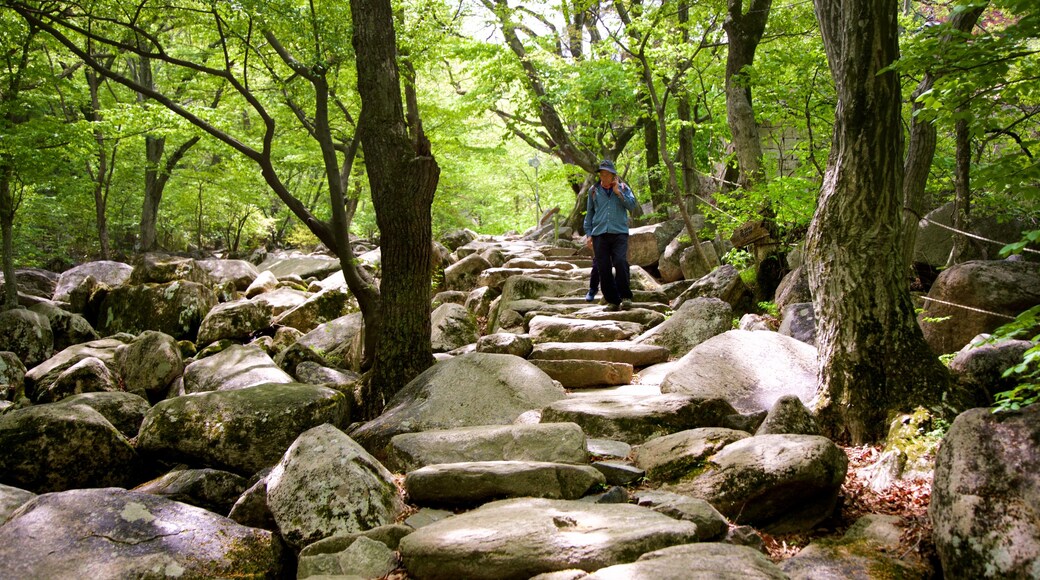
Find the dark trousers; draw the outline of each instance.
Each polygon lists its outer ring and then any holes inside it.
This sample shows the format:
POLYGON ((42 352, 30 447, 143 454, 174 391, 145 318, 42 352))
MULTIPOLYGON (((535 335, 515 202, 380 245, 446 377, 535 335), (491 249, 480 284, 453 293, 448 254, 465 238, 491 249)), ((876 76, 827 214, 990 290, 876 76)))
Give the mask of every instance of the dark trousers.
POLYGON ((593 237, 595 267, 598 272, 604 299, 610 304, 619 304, 623 300, 632 298, 629 281, 629 266, 627 258, 629 234, 615 234, 607 233, 593 237))
POLYGON ((590 278, 589 294, 594 297, 599 291, 600 284, 598 267, 595 259, 595 255, 593 255, 593 263, 591 271, 590 278))

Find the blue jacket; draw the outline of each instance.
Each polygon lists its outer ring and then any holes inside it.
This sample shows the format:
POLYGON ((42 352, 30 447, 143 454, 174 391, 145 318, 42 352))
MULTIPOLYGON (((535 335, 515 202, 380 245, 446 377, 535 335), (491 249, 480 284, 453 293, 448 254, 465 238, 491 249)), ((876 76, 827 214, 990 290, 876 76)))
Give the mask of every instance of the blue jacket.
POLYGON ((619 199, 611 190, 604 189, 598 181, 588 196, 586 215, 584 221, 584 228, 587 235, 595 236, 607 233, 627 234, 629 230, 627 211, 635 209, 637 203, 631 188, 626 184, 622 184, 621 191, 623 199, 619 199))

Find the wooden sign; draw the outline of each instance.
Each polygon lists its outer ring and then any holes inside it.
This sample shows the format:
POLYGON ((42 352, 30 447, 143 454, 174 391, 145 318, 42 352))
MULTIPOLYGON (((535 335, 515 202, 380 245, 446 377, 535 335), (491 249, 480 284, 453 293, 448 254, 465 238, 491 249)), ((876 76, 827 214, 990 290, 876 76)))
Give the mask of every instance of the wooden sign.
POLYGON ((730 240, 734 247, 743 247, 754 243, 769 237, 769 232, 764 226, 764 220, 760 219, 747 222, 738 227, 731 236, 730 240))

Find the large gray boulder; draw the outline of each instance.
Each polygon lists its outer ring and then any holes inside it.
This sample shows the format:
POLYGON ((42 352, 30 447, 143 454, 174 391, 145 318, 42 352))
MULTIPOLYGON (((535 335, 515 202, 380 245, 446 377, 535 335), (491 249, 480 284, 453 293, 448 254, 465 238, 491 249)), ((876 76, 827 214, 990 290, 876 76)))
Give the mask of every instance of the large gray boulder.
POLYGON ((60 308, 51 302, 41 302, 30 307, 29 310, 46 317, 50 324, 51 333, 53 338, 54 352, 58 352, 70 346, 99 339, 98 334, 83 316, 69 312, 60 308))
POLYGON ((196 260, 197 265, 207 272, 217 285, 231 283, 239 291, 245 291, 259 275, 258 269, 251 263, 245 260, 223 259, 196 260))
POLYGON ((80 306, 84 305, 95 285, 99 284, 112 288, 117 288, 127 283, 134 268, 128 264, 114 261, 96 261, 79 265, 64 272, 60 276, 53 295, 53 300, 61 302, 69 302, 76 306, 75 296, 80 294, 82 302, 80 306))
POLYGON ((1006 261, 972 261, 956 265, 943 271, 933 284, 918 319, 926 340, 934 352, 940 354, 957 352, 979 334, 991 332, 1022 312, 1040 303, 1040 268, 1035 262, 1006 261))
POLYGON ((809 345, 816 346, 816 321, 814 307, 810 301, 806 303, 791 303, 782 310, 782 321, 778 330, 780 334, 794 338, 809 345))
POLYGON ((1040 578, 1040 436, 1040 405, 1033 404, 1021 411, 995 414, 984 408, 971 409, 957 417, 943 441, 937 456, 929 514, 934 529, 933 536, 946 578, 1040 578))
POLYGON ((393 523, 405 507, 394 484, 392 474, 351 438, 331 425, 319 425, 299 435, 267 477, 267 502, 282 535, 292 546, 300 547, 337 534, 358 532, 393 523))
POLYGON ((88 357, 95 357, 111 367, 115 365, 115 355, 117 348, 129 342, 133 337, 126 335, 119 335, 69 347, 51 357, 44 362, 28 370, 24 376, 26 396, 33 400, 39 393, 49 391, 57 379, 64 371, 88 357))
POLYGON ((250 299, 268 309, 271 313, 272 317, 276 317, 305 303, 311 294, 305 291, 290 287, 284 286, 280 286, 271 290, 252 297, 250 299))
POLYGON ((227 514, 237 500, 247 488, 247 479, 230 472, 206 468, 208 469, 176 469, 136 487, 134 491, 151 494, 202 508, 220 514, 227 514))
POLYGON ((16 510, 36 496, 34 493, 16 487, 0 484, 0 528, 5 523, 16 510))
POLYGON ((178 281, 192 282, 207 286, 214 285, 214 280, 205 269, 198 265, 196 261, 190 258, 174 256, 160 253, 147 253, 136 256, 132 263, 134 267, 127 285, 158 284, 166 284, 178 281))
POLYGON ((275 464, 300 433, 323 423, 341 426, 349 422, 349 403, 343 394, 325 387, 294 383, 290 384, 265 384, 242 389, 193 394, 162 401, 151 408, 144 419, 136 445, 141 453, 157 458, 228 470, 244 475, 251 475, 261 469, 275 464))
POLYGON ((1003 377, 1004 371, 1022 362, 1024 353, 1033 347, 1033 343, 1027 340, 1006 339, 999 342, 991 341, 989 335, 980 335, 959 351, 949 364, 949 369, 956 383, 957 395, 947 402, 959 410, 993 405, 995 394, 1013 389, 1018 383, 1018 376, 1003 377))
POLYGON ((657 263, 668 245, 684 227, 682 220, 671 220, 666 222, 631 228, 629 232, 629 243, 628 260, 630 264, 638 266, 647 266, 657 263))
POLYGON ((206 314, 200 325, 196 342, 201 346, 224 339, 245 342, 257 331, 266 328, 270 323, 269 311, 259 303, 244 299, 218 304, 206 314))
POLYGON ((658 265, 658 269, 660 273, 662 282, 667 283, 679 281, 684 279, 684 275, 680 261, 682 252, 691 246, 690 241, 682 241, 683 236, 677 236, 670 241, 661 255, 658 265))
POLYGON ((203 392, 241 389, 263 384, 276 383, 287 384, 296 382, 292 376, 281 370, 267 354, 257 346, 233 345, 220 352, 188 364, 184 371, 184 390, 186 394, 203 392))
POLYGON ((25 366, 15 353, 9 351, 0 351, 0 401, 15 401, 24 396, 25 392, 24 387, 24 379, 26 372, 25 366))
POLYGON ((347 369, 360 372, 363 352, 364 326, 362 313, 353 313, 322 324, 301 337, 291 346, 274 359, 284 369, 294 370, 299 363, 305 360, 312 360, 333 368, 347 369))
POLYGON ((492 502, 472 511, 444 519, 418 529, 400 541, 400 551, 409 574, 420 580, 453 579, 525 580, 537 574, 560 570, 579 569, 590 571, 609 566, 633 561, 644 553, 670 546, 696 541, 697 525, 687 521, 679 521, 646 508, 625 504, 595 504, 576 501, 525 498, 492 502))
POLYGON ((699 243, 708 263, 708 269, 706 270, 695 250, 691 243, 679 253, 679 265, 684 279, 692 281, 695 281, 707 276, 721 264, 714 243, 711 241, 706 240, 699 243))
POLYGON ((521 497, 536 497, 552 499, 580 499, 594 486, 606 484, 606 477, 592 466, 545 462, 523 461, 480 461, 429 465, 407 473, 405 479, 405 488, 411 501, 420 505, 476 505, 497 499, 521 497))
POLYGON ((0 350, 14 352, 27 368, 35 367, 52 356, 54 344, 53 336, 48 318, 33 311, 21 308, 15 308, 0 312, 0 350))
POLYGON ((323 290, 309 297, 302 303, 280 314, 272 320, 272 325, 280 325, 295 328, 305 333, 310 332, 320 325, 339 318, 350 313, 354 309, 352 296, 346 289, 340 288, 323 290))
MULTIPOLYGON (((14 274, 18 294, 40 299, 51 300, 60 276, 56 273, 37 268, 18 268, 14 274)), ((2 272, 0 275, 0 293, 6 292, 6 280, 2 272)))
POLYGON ((632 381, 633 373, 632 365, 625 363, 575 359, 571 360, 554 360, 534 359, 530 362, 545 372, 553 379, 559 382, 565 389, 626 385, 632 381))
POLYGON ((596 360, 630 364, 634 367, 643 367, 666 362, 669 357, 669 351, 664 347, 625 341, 615 342, 545 342, 535 345, 529 356, 529 360, 596 360))
POLYGON ((644 578, 658 580, 687 580, 695 578, 711 578, 717 580, 787 580, 787 576, 762 553, 750 547, 720 543, 695 544, 691 543, 666 548, 643 554, 635 563, 616 565, 601 569, 587 576, 583 576, 581 580, 614 580, 644 578))
POLYGON ((651 329, 634 339, 636 343, 666 347, 673 356, 681 357, 697 345, 732 328, 733 311, 729 304, 717 298, 701 297, 685 301, 673 315, 663 323, 651 329))
POLYGON ((479 336, 479 329, 475 318, 464 306, 452 303, 446 303, 437 307, 431 314, 431 340, 433 352, 448 352, 469 344, 475 343, 479 336))
POLYGON ((810 530, 818 523, 831 516, 847 472, 848 459, 842 450, 825 437, 804 435, 762 435, 743 439, 727 444, 699 469, 693 470, 677 482, 666 484, 662 489, 704 499, 736 523, 752 525, 771 533, 785 533, 810 530))
POLYGON ((781 312, 785 311, 788 306, 797 303, 812 303, 812 295, 809 285, 807 269, 803 266, 799 266, 784 276, 776 290, 775 297, 775 302, 778 309, 781 312))
POLYGON ((768 412, 762 423, 756 431, 754 435, 781 434, 821 435, 821 432, 815 418, 798 397, 791 395, 785 395, 779 399, 768 412))
POLYGON ((730 330, 700 344, 680 359, 661 384, 661 393, 682 393, 706 397, 720 397, 726 399, 741 413, 751 413, 770 409, 781 396, 793 394, 808 405, 816 394, 817 353, 815 348, 799 341, 773 332, 730 330))
POLYGON ((717 298, 729 303, 735 313, 740 314, 750 311, 753 298, 752 292, 743 281, 738 270, 732 265, 726 264, 714 269, 711 273, 699 278, 686 278, 696 280, 681 294, 672 303, 673 308, 678 309, 685 301, 699 297, 717 298))
POLYGON ((114 366, 122 378, 127 391, 139 394, 152 401, 158 401, 165 397, 171 384, 184 373, 184 363, 176 339, 168 334, 156 331, 144 331, 129 343, 116 346, 114 356, 114 366))
POLYGON ((111 392, 120 390, 118 380, 106 364, 96 357, 87 357, 62 372, 55 380, 47 390, 36 391, 35 402, 42 403, 50 403, 59 401, 70 396, 82 393, 111 392))
POLYGON ((63 399, 55 404, 62 405, 84 405, 94 409, 103 416, 121 433, 129 439, 137 436, 141 424, 150 406, 149 402, 140 396, 131 393, 117 391, 115 392, 96 392, 73 395, 63 399))
POLYGON ((341 268, 338 259, 327 256, 316 254, 307 255, 293 252, 295 253, 272 253, 261 263, 256 267, 259 272, 269 271, 278 278, 283 278, 295 275, 303 279, 312 278, 325 278, 341 268))
POLYGON ((716 453, 729 444, 751 436, 748 432, 718 427, 705 427, 682 431, 649 440, 633 449, 633 461, 635 465, 644 470, 649 481, 663 482, 677 480, 703 468, 706 462, 716 453))
POLYGON ((489 261, 479 254, 470 254, 444 270, 444 283, 446 288, 452 290, 468 291, 474 288, 481 273, 493 267, 489 261))
MULTIPOLYGON (((914 247, 913 262, 927 264, 935 268, 941 268, 946 265, 953 245, 954 233, 948 227, 953 226, 955 202, 951 201, 929 212, 918 224, 914 247)), ((1022 239, 1023 232, 1035 229, 1035 222, 1018 219, 1006 219, 983 215, 973 215, 968 231, 988 239, 1011 243, 1022 239)), ((984 254, 994 257, 1000 245, 974 244, 969 242, 964 249, 965 255, 962 259, 985 259, 984 254)))
POLYGON ((0 527, 0 578, 76 578, 107 579, 180 577, 187 578, 242 577, 277 578, 283 574, 282 547, 278 537, 267 531, 245 527, 205 510, 152 495, 115 488, 73 490, 36 497, 21 508, 6 525, 0 527))
POLYGON ((204 317, 217 303, 217 295, 207 286, 193 282, 176 281, 165 284, 148 284, 118 287, 108 292, 100 304, 98 318, 98 331, 105 335, 123 332, 138 334, 146 330, 158 330, 179 339, 194 340, 198 329, 204 317))
POLYGON ((618 440, 631 444, 638 444, 656 437, 699 427, 714 427, 726 425, 728 418, 736 413, 731 405, 721 399, 703 398, 680 394, 661 395, 617 395, 570 397, 550 404, 542 412, 541 421, 546 423, 561 422, 572 422, 578 424, 589 437, 618 440))
POLYGON ((475 461, 500 461, 511 460, 582 464, 588 461, 586 437, 579 426, 573 423, 541 423, 530 424, 463 427, 455 429, 434 430, 396 435, 391 439, 389 455, 385 463, 388 468, 403 473, 433 464, 475 461))
POLYGON ((657 490, 639 488, 632 495, 632 502, 640 506, 646 507, 679 520, 690 521, 697 525, 698 541, 720 540, 725 537, 729 528, 729 523, 726 518, 707 502, 701 499, 657 490))
POLYGON ((138 457, 128 440, 102 415, 86 405, 35 405, 0 414, 0 450, 0 482, 38 493, 94 486, 126 486, 132 482, 138 465, 138 457))
POLYGON ((476 341, 476 351, 479 352, 493 354, 507 354, 517 356, 523 358, 527 358, 531 355, 533 348, 533 343, 530 337, 526 335, 519 335, 511 333, 501 332, 488 335, 482 336, 476 341))
POLYGON ((526 299, 535 299, 547 297, 559 297, 571 295, 579 291, 588 289, 588 280, 568 280, 539 278, 527 275, 509 277, 502 286, 501 303, 503 304, 526 299))
POLYGON ((628 340, 641 333, 643 329, 642 325, 632 322, 608 320, 597 321, 539 315, 535 315, 529 323, 529 333, 536 342, 609 342, 619 340, 628 340))
POLYGON ((383 413, 351 433, 352 437, 377 457, 385 457, 390 438, 401 433, 482 425, 509 425, 521 414, 529 410, 542 408, 564 397, 566 393, 542 371, 527 361, 511 355, 469 353, 436 364, 411 381, 388 402, 383 413))

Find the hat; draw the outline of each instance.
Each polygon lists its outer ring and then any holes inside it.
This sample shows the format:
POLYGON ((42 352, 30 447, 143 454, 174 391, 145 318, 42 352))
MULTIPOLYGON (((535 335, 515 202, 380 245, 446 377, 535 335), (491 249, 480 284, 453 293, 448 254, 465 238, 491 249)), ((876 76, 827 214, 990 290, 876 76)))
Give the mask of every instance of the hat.
POLYGON ((613 162, 609 160, 603 160, 596 171, 600 171, 604 170, 608 171, 612 174, 617 175, 617 171, 616 170, 613 162))

